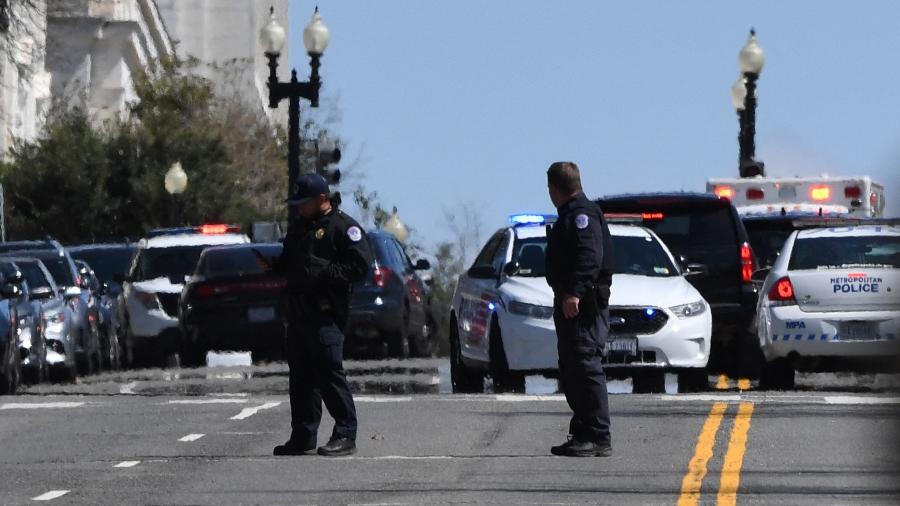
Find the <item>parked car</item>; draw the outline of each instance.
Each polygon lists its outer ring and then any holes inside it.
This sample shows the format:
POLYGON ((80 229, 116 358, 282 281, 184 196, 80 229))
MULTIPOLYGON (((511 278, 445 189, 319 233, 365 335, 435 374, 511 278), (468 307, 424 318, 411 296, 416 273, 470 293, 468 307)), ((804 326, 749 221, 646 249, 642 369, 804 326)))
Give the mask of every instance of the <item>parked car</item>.
MULTIPOLYGON (((547 283, 545 255, 547 246, 545 221, 554 217, 516 215, 511 218, 511 226, 498 230, 487 242, 468 271, 460 277, 450 308, 451 381, 455 393, 483 392, 485 373, 491 376, 495 391, 524 391, 526 374, 558 375, 558 364, 552 290, 547 283)), ((614 253, 613 278, 609 303, 610 333, 603 361, 607 376, 633 377, 634 393, 657 393, 665 390, 665 371, 678 373, 680 391, 704 390, 709 383, 705 370, 710 350, 711 319, 707 303, 676 264, 675 259, 654 233, 644 227, 609 224, 614 253)))
POLYGON ((0 395, 11 395, 17 393, 22 381, 22 373, 20 356, 16 332, 18 318, 17 311, 19 292, 17 286, 0 279, 0 395))
POLYGON ((281 301, 286 282, 283 278, 276 278, 260 265, 258 255, 270 262, 281 254, 282 245, 255 243, 205 248, 202 253, 195 269, 181 294, 179 316, 184 338, 184 349, 181 357, 183 365, 198 366, 205 365, 207 351, 214 350, 250 351, 254 361, 279 359, 284 356, 285 316, 281 301))
POLYGON ((712 348, 708 369, 713 373, 726 372, 737 376, 757 377, 762 365, 762 357, 756 337, 755 310, 758 294, 752 279, 757 263, 745 227, 730 201, 712 194, 690 193, 649 193, 602 197, 597 202, 608 219, 638 219, 664 241, 685 269, 701 273, 688 278, 709 304, 712 312, 712 348))
POLYGON ((900 370, 900 274, 900 227, 896 225, 855 225, 840 227, 804 229, 792 233, 771 270, 761 270, 758 276, 766 275, 758 308, 759 341, 766 359, 760 386, 766 388, 793 389, 795 370, 818 372, 848 370, 871 372, 900 370))
POLYGON ((22 271, 13 260, 2 258, 0 262, 0 276, 8 282, 19 288, 19 295, 16 302, 18 315, 17 330, 17 337, 24 381, 35 383, 40 383, 46 379, 48 372, 45 341, 41 323, 43 316, 43 309, 40 301, 32 297, 29 285, 22 271))
POLYGON ((76 361, 75 338, 71 324, 73 319, 71 305, 66 303, 61 290, 56 284, 51 274, 42 261, 34 258, 24 258, 12 257, 8 259, 13 261, 21 270, 28 285, 28 294, 31 300, 40 303, 42 315, 40 326, 45 344, 44 357, 51 380, 73 381, 77 373, 76 361))
POLYGON ((430 356, 436 348, 433 321, 429 316, 426 286, 416 272, 431 268, 427 260, 420 260, 414 265, 403 247, 392 234, 378 230, 367 233, 373 254, 373 263, 366 279, 353 285, 348 323, 345 332, 348 350, 365 349, 395 357, 430 356))
POLYGON ((135 245, 122 243, 109 243, 72 246, 68 248, 74 259, 86 262, 90 268, 95 279, 92 289, 99 302, 99 328, 101 344, 104 350, 103 359, 106 368, 117 369, 122 366, 122 344, 118 341, 122 332, 120 316, 122 312, 119 303, 122 287, 116 278, 122 278, 127 273, 131 261, 137 249, 135 245))
POLYGON ((82 279, 69 252, 54 239, 44 241, 24 241, 0 243, 0 256, 21 256, 37 258, 42 261, 63 293, 66 303, 72 308, 71 330, 74 334, 78 369, 81 374, 90 374, 101 369, 102 357, 98 334, 92 326, 89 317, 90 308, 93 303, 91 290, 84 290, 86 281, 82 279))
POLYGON ((127 275, 118 279, 124 289, 119 301, 122 333, 118 338, 123 347, 125 362, 129 367, 139 363, 169 366, 178 364, 184 346, 179 318, 179 300, 186 281, 195 270, 202 251, 211 246, 251 243, 249 238, 234 226, 216 224, 193 227, 154 230, 139 242, 127 275))

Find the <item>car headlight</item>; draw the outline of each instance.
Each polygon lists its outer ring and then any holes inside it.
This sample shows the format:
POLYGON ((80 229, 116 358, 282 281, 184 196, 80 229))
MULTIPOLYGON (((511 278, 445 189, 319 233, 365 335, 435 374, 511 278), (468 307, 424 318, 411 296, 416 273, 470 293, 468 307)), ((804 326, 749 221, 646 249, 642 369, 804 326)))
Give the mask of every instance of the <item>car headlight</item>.
POLYGON ((156 310, 160 309, 159 302, 157 296, 153 293, 143 292, 135 290, 135 295, 136 299, 148 310, 156 310))
POLYGON ((677 317, 679 319, 683 319, 700 315, 705 312, 707 307, 705 302, 703 300, 687 304, 675 306, 669 308, 677 317))
POLYGON ((530 304, 517 301, 511 301, 508 306, 510 312, 514 314, 541 319, 552 319, 554 311, 552 307, 530 304))

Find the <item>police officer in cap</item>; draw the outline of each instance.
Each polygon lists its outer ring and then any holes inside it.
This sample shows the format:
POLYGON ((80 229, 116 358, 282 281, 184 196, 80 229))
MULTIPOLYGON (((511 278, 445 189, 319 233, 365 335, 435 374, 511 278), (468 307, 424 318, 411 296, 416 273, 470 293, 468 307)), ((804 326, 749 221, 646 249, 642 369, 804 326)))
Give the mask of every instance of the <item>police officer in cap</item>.
POLYGON ((342 362, 344 337, 342 332, 348 316, 351 284, 364 278, 371 265, 371 253, 366 234, 355 220, 338 209, 329 197, 329 187, 324 178, 317 174, 307 174, 298 178, 287 204, 297 207, 299 217, 289 225, 282 254, 275 262, 274 271, 287 277, 287 353, 290 372, 291 436, 287 442, 274 448, 274 455, 299 455, 312 453, 316 448, 323 401, 336 423, 329 442, 318 449, 318 454, 326 456, 343 456, 356 452, 357 420, 355 406, 342 362))
POLYGON ((558 219, 548 233, 546 278, 554 293, 554 318, 558 339, 560 383, 573 414, 570 424, 568 442, 550 449, 554 455, 583 457, 596 456, 604 457, 612 455, 606 379, 601 362, 609 330, 608 303, 611 283, 612 251, 609 230, 600 208, 586 197, 582 190, 578 166, 571 162, 556 162, 551 165, 547 173, 550 198, 558 211, 558 219))

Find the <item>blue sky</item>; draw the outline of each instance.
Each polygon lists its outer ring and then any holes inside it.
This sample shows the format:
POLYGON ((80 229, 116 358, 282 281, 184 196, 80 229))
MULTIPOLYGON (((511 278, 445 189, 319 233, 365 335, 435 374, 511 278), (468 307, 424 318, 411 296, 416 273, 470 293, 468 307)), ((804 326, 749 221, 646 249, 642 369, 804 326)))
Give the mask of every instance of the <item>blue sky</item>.
MULTIPOLYGON (((754 26, 767 59, 758 88, 757 153, 771 175, 871 175, 887 186, 887 213, 900 216, 900 2, 892 1, 563 1, 322 1, 318 4, 332 37, 321 70, 325 84, 322 108, 312 113, 319 119, 338 112, 341 119, 332 127, 346 142, 345 159, 359 158, 357 177, 387 205, 394 205, 426 246, 450 238, 443 212, 469 202, 478 207, 487 232, 505 224, 507 215, 519 211, 553 211, 546 193, 545 170, 553 160, 574 160, 580 167, 588 196, 637 191, 704 190, 706 178, 737 176, 737 118, 728 94, 739 73, 736 55, 754 26)), ((314 2, 291 0, 291 61, 304 77, 309 67, 300 35, 314 7, 314 2)))

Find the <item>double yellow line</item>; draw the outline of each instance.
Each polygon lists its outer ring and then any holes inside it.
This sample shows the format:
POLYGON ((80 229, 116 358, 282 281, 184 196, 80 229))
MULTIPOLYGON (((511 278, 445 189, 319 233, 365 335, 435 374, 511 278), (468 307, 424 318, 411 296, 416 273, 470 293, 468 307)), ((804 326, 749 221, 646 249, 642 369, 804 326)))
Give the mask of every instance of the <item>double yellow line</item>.
MULTIPOLYGON (((678 506, 690 506, 697 505, 700 499, 702 483, 707 473, 708 462, 712 458, 717 434, 727 409, 727 404, 722 402, 714 403, 698 438, 695 452, 689 463, 688 471, 683 480, 678 506)), ((717 505, 735 505, 740 481, 740 473, 746 449, 747 436, 750 428, 754 404, 750 402, 740 402, 725 456, 717 499, 717 505)))

